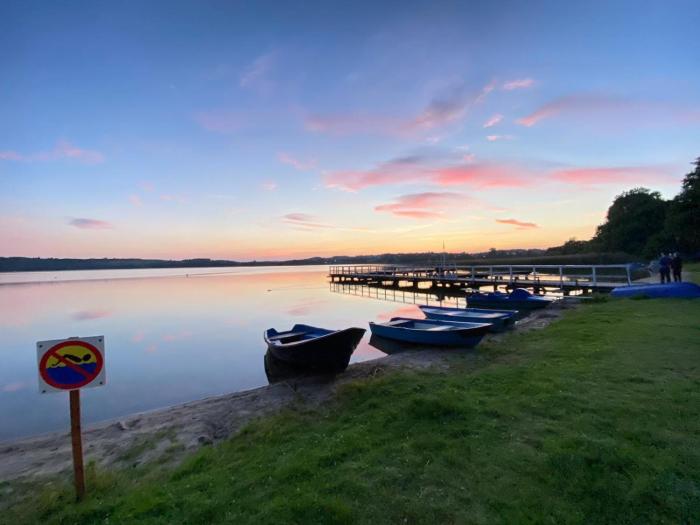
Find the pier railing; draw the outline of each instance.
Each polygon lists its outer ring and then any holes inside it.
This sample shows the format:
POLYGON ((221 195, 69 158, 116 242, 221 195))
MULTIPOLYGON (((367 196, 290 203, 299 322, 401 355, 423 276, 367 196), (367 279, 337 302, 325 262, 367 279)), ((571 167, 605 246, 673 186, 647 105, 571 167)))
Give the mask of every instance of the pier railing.
POLYGON ((547 286, 571 287, 576 286, 595 288, 600 287, 608 288, 621 285, 632 285, 631 264, 613 264, 611 265, 492 265, 442 266, 376 265, 334 265, 329 267, 329 277, 385 280, 431 280, 441 282, 458 282, 484 284, 497 284, 547 286))

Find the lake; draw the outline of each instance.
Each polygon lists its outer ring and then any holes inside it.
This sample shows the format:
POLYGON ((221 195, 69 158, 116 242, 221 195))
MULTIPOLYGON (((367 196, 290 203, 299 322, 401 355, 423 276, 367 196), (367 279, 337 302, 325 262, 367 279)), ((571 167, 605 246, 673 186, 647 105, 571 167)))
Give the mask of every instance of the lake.
MULTIPOLYGON (((388 320, 392 315, 418 313, 416 306, 397 304, 391 301, 411 301, 412 295, 392 292, 374 297, 340 293, 326 281, 327 266, 207 268, 6 273, 0 275, 0 441, 56 430, 68 430, 68 393, 39 394, 37 378, 36 341, 76 336, 105 335, 107 385, 82 390, 83 423, 90 423, 212 396, 264 386, 268 383, 263 364, 266 347, 261 336, 266 328, 288 329, 295 321, 332 328, 355 326, 366 328, 369 320, 388 320)), ((378 358, 386 355, 370 345, 368 332, 351 358, 355 362, 378 358)))

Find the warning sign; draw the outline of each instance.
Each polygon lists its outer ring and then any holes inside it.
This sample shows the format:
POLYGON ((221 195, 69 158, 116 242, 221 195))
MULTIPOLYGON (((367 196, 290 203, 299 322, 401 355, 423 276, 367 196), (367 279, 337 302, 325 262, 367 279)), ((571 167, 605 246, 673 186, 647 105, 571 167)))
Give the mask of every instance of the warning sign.
POLYGON ((37 353, 39 377, 39 388, 41 393, 71 390, 89 387, 101 386, 105 384, 104 347, 104 336, 95 336, 94 337, 74 338, 59 340, 41 341, 37 343, 37 353))

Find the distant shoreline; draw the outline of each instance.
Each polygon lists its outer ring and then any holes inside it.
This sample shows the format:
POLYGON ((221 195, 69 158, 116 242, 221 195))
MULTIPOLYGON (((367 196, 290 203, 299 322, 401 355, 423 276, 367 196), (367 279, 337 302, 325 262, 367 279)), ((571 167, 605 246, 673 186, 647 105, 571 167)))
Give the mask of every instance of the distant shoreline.
POLYGON ((448 265, 489 264, 606 264, 625 263, 635 259, 627 253, 603 253, 561 254, 548 253, 544 250, 510 250, 491 253, 470 254, 466 253, 452 253, 444 254, 432 252, 349 256, 315 257, 277 261, 251 261, 217 260, 205 258, 178 260, 128 258, 42 258, 20 257, 0 257, 0 273, 87 270, 120 270, 185 268, 258 267, 327 265, 380 264, 406 264, 439 265, 443 263, 448 265))

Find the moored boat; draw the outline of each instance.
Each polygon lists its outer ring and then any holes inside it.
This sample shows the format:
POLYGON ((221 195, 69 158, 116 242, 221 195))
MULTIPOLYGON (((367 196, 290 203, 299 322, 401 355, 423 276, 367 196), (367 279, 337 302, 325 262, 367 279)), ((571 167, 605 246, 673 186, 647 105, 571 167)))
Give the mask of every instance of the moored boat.
POLYGON ((295 324, 290 331, 279 332, 273 328, 266 330, 264 336, 269 351, 275 358, 293 365, 317 370, 339 372, 346 368, 352 354, 365 333, 366 329, 354 327, 341 330, 332 330, 301 324, 295 324))
POLYGON ((503 311, 490 311, 486 309, 455 308, 443 307, 435 307, 420 305, 418 306, 428 319, 440 320, 458 322, 488 323, 491 324, 490 331, 499 332, 511 327, 515 325, 515 317, 518 311, 510 311, 506 313, 503 311))
POLYGON ((386 338, 416 344, 435 346, 447 346, 469 348, 476 346, 490 329, 491 325, 487 323, 456 323, 427 319, 415 319, 396 317, 385 323, 369 323, 372 334, 386 338))
POLYGON ((555 299, 537 296, 523 289, 517 289, 509 293, 500 292, 482 293, 476 293, 467 297, 467 304, 469 307, 473 306, 485 308, 489 308, 508 309, 521 311, 521 313, 543 308, 549 306, 555 299))
POLYGON ((636 284, 615 288, 611 291, 611 295, 615 297, 640 297, 640 296, 652 298, 700 298, 700 286, 694 283, 684 282, 678 283, 652 284, 636 284))

